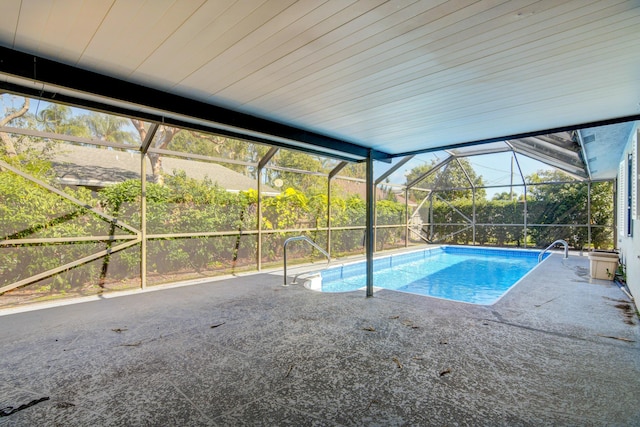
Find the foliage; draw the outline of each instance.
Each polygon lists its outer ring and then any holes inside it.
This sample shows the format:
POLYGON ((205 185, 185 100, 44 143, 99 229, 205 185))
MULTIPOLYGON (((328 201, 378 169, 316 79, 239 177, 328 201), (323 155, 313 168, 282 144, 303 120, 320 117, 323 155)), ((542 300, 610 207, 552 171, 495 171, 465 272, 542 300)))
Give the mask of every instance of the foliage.
MULTIPOLYGON (((584 224, 613 225, 613 192, 612 183, 596 183, 591 186, 591 218, 588 217, 588 209, 589 187, 586 183, 577 182, 561 184, 547 184, 530 186, 529 222, 535 224, 584 224)), ((532 236, 539 245, 547 245, 559 238, 567 240, 571 246, 578 248, 586 247, 588 236, 586 227, 580 228, 570 228, 566 230, 559 230, 555 227, 535 227, 531 229, 532 236)), ((529 182, 535 183, 559 181, 566 181, 567 177, 559 172, 549 172, 545 171, 534 174, 528 178, 529 182)), ((607 247, 610 234, 603 228, 592 228, 592 240, 596 248, 607 247)))
MULTIPOLYGON (((440 195, 447 200, 468 199, 472 199, 472 192, 470 180, 475 187, 483 187, 483 183, 482 176, 478 176, 467 159, 461 158, 450 162, 445 166, 434 170, 438 163, 433 159, 429 164, 420 165, 415 167, 407 174, 406 179, 407 184, 410 183, 433 170, 435 171, 424 178, 417 183, 417 187, 432 189, 439 192, 440 195)), ((478 188, 475 195, 478 200, 486 197, 486 190, 483 188, 478 188)), ((415 201, 424 197, 424 192, 417 191, 412 191, 411 194, 415 201)))
POLYGON ((80 116, 74 115, 71 108, 67 106, 59 104, 48 104, 45 108, 39 111, 36 116, 37 123, 37 127, 43 131, 53 133, 65 135, 70 135, 88 138, 92 136, 91 132, 85 122, 85 116, 80 116))
MULTIPOLYGON (((174 151, 183 152, 213 157, 217 157, 254 163, 258 163, 261 158, 268 152, 269 147, 264 145, 222 136, 194 131, 189 131, 183 130, 175 135, 166 148, 174 151)), ((239 173, 247 173, 247 166, 241 164, 229 163, 224 166, 239 173)), ((254 168, 249 168, 249 174, 256 179, 254 168)))
MULTIPOLYGON (((11 125, 18 127, 23 126, 28 119, 28 111, 30 107, 30 98, 23 98, 20 107, 16 107, 13 102, 18 97, 7 96, 2 92, 0 92, 0 100, 4 106, 3 116, 0 119, 0 127, 11 125)), ((13 136, 5 132, 0 132, 0 141, 2 144, 0 147, 0 154, 9 157, 13 157, 17 156, 18 152, 17 144, 13 136)))
MULTIPOLYGON (((612 182, 592 183, 591 198, 591 218, 587 219, 587 183, 563 184, 550 184, 538 187, 534 196, 527 201, 527 246, 545 247, 556 239, 563 239, 576 249, 586 248, 588 241, 588 223, 595 225, 591 230, 591 243, 596 248, 609 248, 613 246, 611 228, 597 226, 611 226, 613 222, 613 203, 612 182), (556 224, 567 224, 570 226, 553 226, 556 224)), ((523 227, 525 216, 523 200, 476 201, 476 224, 475 242, 481 245, 512 246, 523 246, 525 242, 523 227)), ((426 228, 424 236, 433 241, 460 244, 470 244, 474 241, 472 228, 468 227, 469 223, 467 219, 473 217, 473 205, 471 201, 462 199, 448 202, 442 201, 434 201, 431 213, 435 225, 426 228)))
MULTIPOLYGON (((176 274, 183 271, 208 271, 232 265, 251 265, 255 260, 257 241, 254 234, 243 234, 256 229, 257 191, 230 193, 208 179, 198 180, 190 178, 182 171, 166 177, 165 185, 147 182, 147 263, 149 273, 176 274), (227 232, 235 235, 216 237, 170 237, 176 233, 198 233, 203 232, 227 232)), ((109 222, 9 171, 0 171, 0 186, 3 202, 0 206, 0 221, 4 237, 13 238, 94 236, 115 233, 109 222)), ((319 243, 325 242, 326 232, 316 230, 327 225, 327 194, 311 195, 289 186, 278 196, 263 199, 263 229, 270 233, 263 235, 263 253, 267 261, 281 260, 283 241, 293 233, 284 230, 316 229, 309 236, 319 243)), ((0 253, 0 283, 5 285, 106 248, 104 242, 83 243, 30 246, 3 249, 0 253)), ((499 224, 522 224, 525 204, 520 200, 477 200, 475 243, 491 245, 524 245, 522 226, 504 226, 499 224)), ((107 271, 109 280, 139 278, 140 258, 139 247, 134 247, 43 281, 37 285, 52 292, 66 292, 100 282, 102 272, 107 271)), ((572 220, 576 224, 584 224, 584 201, 586 184, 566 184, 559 187, 538 186, 528 201, 528 222, 541 221, 572 220), (571 208, 570 203, 578 204, 577 208, 571 208)), ((341 227, 361 227, 365 224, 366 202, 356 195, 341 197, 334 195, 331 200, 332 254, 336 255, 363 251, 363 229, 346 230, 341 227)), ((106 188, 95 196, 85 189, 67 190, 74 196, 135 228, 140 227, 141 186, 139 180, 130 180, 106 188)), ((451 243, 472 243, 474 235, 471 228, 464 229, 465 217, 473 217, 473 201, 464 198, 452 200, 435 200, 431 207, 434 222, 448 225, 427 229, 432 239, 443 239, 451 243)), ((391 200, 378 200, 376 207, 376 248, 380 250, 404 244, 405 205, 391 200)), ((596 183, 592 191, 592 221, 596 224, 611 224, 612 183, 596 183)), ((53 184, 48 161, 21 161, 19 157, 7 160, 40 179, 53 184)), ((565 228, 571 235, 559 235, 556 228, 552 238, 567 238, 575 248, 586 243, 586 227, 565 228)), ((593 228, 591 237, 596 247, 609 247, 611 234, 604 229, 593 228)), ((544 232, 530 226, 527 245, 547 245, 544 232)), ((309 256, 309 247, 302 247, 292 253, 294 257, 309 256)))
MULTIPOLYGON (((330 210, 327 204, 327 173, 336 166, 337 161, 281 148, 271 161, 262 178, 270 186, 278 178, 284 182, 282 193, 262 200, 262 218, 258 219, 257 190, 233 193, 221 188, 210 179, 196 180, 179 171, 146 184, 147 269, 149 273, 178 275, 194 271, 203 273, 254 264, 258 245, 256 230, 260 221, 263 229, 262 250, 265 261, 281 261, 283 241, 291 235, 306 234, 320 244, 326 244, 328 237, 326 230, 330 215, 332 254, 352 254, 363 250, 366 203, 351 186, 338 187, 332 194, 330 210), (208 233, 194 238, 191 233, 208 233), (288 171, 285 167, 308 172, 288 171)), ((86 237, 87 243, 24 244, 0 249, 0 287, 113 247, 122 242, 113 236, 131 233, 88 209, 98 209, 135 229, 142 230, 142 190, 140 180, 128 180, 93 193, 83 188, 63 190, 86 204, 82 207, 10 171, 0 169, 0 231, 4 239, 86 237), (112 236, 110 241, 89 239, 96 236, 112 236)), ((482 188, 476 191, 475 217, 478 224, 474 233, 466 224, 474 214, 471 185, 482 187, 482 178, 476 175, 467 160, 459 159, 424 179, 418 186, 438 189, 432 203, 422 206, 438 225, 424 230, 430 239, 456 243, 472 243, 495 245, 524 245, 525 237, 521 227, 500 224, 522 224, 525 215, 523 199, 513 200, 507 192, 488 201, 482 188)), ((585 247, 588 232, 582 224, 612 225, 612 183, 593 183, 591 217, 587 218, 587 192, 585 183, 532 185, 551 180, 567 180, 564 176, 541 172, 528 178, 531 183, 527 201, 528 245, 544 246, 558 238, 564 238, 577 248, 585 247), (557 223, 575 224, 575 227, 546 227, 557 223)), ((5 118, 9 125, 74 136, 138 145, 149 130, 148 124, 90 112, 80 114, 62 105, 46 104, 34 114, 25 109, 29 100, 3 97, 5 118)), ((41 281, 35 287, 52 292, 66 292, 121 279, 131 282, 140 276, 141 244, 41 281)), ((224 137, 160 126, 153 147, 257 163, 270 147, 224 137)), ((19 137, 3 134, 2 160, 49 185, 57 186, 49 158, 58 143, 43 137, 19 137)), ((406 209, 387 188, 386 195, 376 202, 376 249, 380 250, 404 244, 406 209)), ((611 246, 610 229, 593 227, 592 240, 597 248, 611 246)), ((348 165, 340 175, 364 178, 365 163, 348 165)), ((433 168, 434 163, 413 168, 407 177, 408 183, 433 168)), ((255 168, 230 163, 228 168, 255 175, 255 168)), ((307 257, 310 249, 302 246, 292 251, 292 257, 307 257)), ((162 161, 150 153, 155 177, 162 161)), ((419 202, 428 194, 415 189, 410 195, 419 202)))
MULTIPOLYGON (((10 171, 4 170, 0 172, 0 192, 2 199, 0 206, 0 233, 3 239, 32 239, 36 238, 85 237, 108 234, 109 225, 88 210, 10 171)), ((54 268, 84 257, 89 253, 100 251, 99 245, 90 242, 71 245, 56 244, 42 245, 28 245, 4 248, 0 252, 0 285, 4 285, 54 268)), ((52 184, 48 161, 36 161, 22 165, 19 158, 4 159, 42 181, 52 184)), ((82 188, 65 191, 88 205, 96 205, 89 190, 82 188)), ((48 286, 50 290, 61 291, 69 289, 70 285, 58 275, 41 286, 48 286)), ((90 269, 75 272, 75 279, 83 283, 89 280, 90 269)))
POLYGON ((326 192, 327 178, 324 176, 313 175, 314 172, 323 172, 323 163, 319 157, 291 150, 281 149, 274 157, 271 162, 278 167, 283 168, 292 169, 298 171, 305 171, 311 173, 303 173, 277 169, 266 169, 266 182, 272 185, 276 179, 281 179, 284 184, 284 188, 291 187, 310 195, 313 195, 326 192))
POLYGON ((263 221, 265 229, 278 229, 301 228, 309 223, 303 223, 307 218, 306 214, 309 210, 309 205, 307 196, 303 193, 293 188, 286 188, 285 191, 274 197, 265 200, 264 205, 264 217, 263 221))
POLYGON ((496 193, 492 198, 492 200, 496 200, 509 201, 519 198, 517 194, 513 194, 505 191, 506 192, 496 193))
POLYGON ((137 141, 138 145, 140 140, 135 137, 133 133, 125 129, 129 122, 127 119, 103 113, 91 112, 80 118, 86 127, 92 137, 104 141, 134 145, 137 141))
POLYGON ((376 222, 378 226, 391 225, 399 225, 400 227, 389 228, 385 227, 376 229, 376 248, 383 251, 388 245, 397 246, 396 242, 401 242, 403 238, 405 229, 403 225, 406 217, 404 204, 389 200, 376 201, 376 222))
MULTIPOLYGON (((183 170, 165 178, 165 184, 147 183, 147 231, 154 234, 188 233, 245 230, 255 228, 249 211, 255 203, 251 194, 234 194, 222 189, 210 180, 200 181, 187 177, 183 170)), ((215 255, 227 258, 234 248, 222 244, 224 239, 206 238, 189 238, 179 239, 161 238, 149 245, 147 263, 151 269, 164 273, 181 269, 186 265, 198 271, 205 269, 215 260, 215 255)), ((104 206, 108 208, 110 213, 130 221, 139 222, 140 184, 138 180, 130 180, 116 185, 101 193, 104 206)))

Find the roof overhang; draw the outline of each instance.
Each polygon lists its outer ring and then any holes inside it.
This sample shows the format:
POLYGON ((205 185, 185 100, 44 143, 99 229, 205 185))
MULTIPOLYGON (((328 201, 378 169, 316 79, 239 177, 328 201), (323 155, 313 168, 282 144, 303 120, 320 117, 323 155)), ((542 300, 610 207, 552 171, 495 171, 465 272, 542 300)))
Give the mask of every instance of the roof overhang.
POLYGON ((2 72, 7 74, 0 79, 0 90, 27 95, 36 98, 94 109, 142 119, 152 122, 201 130, 278 146, 301 149, 305 151, 331 155, 338 158, 346 158, 353 161, 361 161, 370 155, 377 160, 386 160, 392 157, 388 154, 338 139, 208 104, 198 101, 82 69, 9 49, 0 47, 0 63, 2 72))
MULTIPOLYGON (((564 2, 528 0, 523 2, 453 2, 421 0, 414 2, 301 2, 268 0, 262 3, 190 2, 64 1, 6 0, 0 20, 0 88, 24 94, 216 133, 358 161, 370 156, 380 160, 422 152, 465 147, 497 141, 522 140, 517 149, 551 157, 572 169, 579 168, 576 158, 548 144, 530 138, 592 128, 638 120, 640 51, 637 47, 640 7, 636 0, 614 2, 564 2)), ((615 140, 616 150, 608 150, 608 157, 618 153, 623 139, 615 140)), ((584 172, 589 175, 589 158, 602 156, 587 156, 584 172)), ((613 141, 615 132, 600 139, 613 141)))

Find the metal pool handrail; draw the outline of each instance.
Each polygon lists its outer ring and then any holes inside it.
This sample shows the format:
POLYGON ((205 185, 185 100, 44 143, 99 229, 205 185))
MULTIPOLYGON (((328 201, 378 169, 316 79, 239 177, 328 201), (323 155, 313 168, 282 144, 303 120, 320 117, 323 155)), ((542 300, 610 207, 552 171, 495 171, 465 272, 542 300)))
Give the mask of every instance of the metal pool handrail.
POLYGON ((555 241, 540 253, 538 257, 538 262, 541 262, 543 255, 550 249, 557 244, 560 243, 564 245, 564 259, 568 258, 568 243, 564 240, 560 239, 555 241))
POLYGON ((312 240, 306 236, 295 236, 289 238, 285 240, 284 245, 284 286, 287 286, 287 245, 292 241, 296 241, 300 240, 305 241, 311 245, 320 252, 326 257, 328 261, 327 266, 331 262, 330 255, 323 249, 319 246, 312 240))

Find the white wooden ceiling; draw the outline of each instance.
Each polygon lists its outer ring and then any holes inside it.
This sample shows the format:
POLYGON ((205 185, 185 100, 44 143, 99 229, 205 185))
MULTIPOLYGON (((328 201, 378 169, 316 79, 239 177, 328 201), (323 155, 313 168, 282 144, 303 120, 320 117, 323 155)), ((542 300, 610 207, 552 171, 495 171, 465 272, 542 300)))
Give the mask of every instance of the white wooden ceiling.
POLYGON ((309 0, 2 0, 0 4, 0 45, 114 77, 305 129, 394 154, 636 115, 640 114, 640 0, 512 0, 455 1, 309 0))

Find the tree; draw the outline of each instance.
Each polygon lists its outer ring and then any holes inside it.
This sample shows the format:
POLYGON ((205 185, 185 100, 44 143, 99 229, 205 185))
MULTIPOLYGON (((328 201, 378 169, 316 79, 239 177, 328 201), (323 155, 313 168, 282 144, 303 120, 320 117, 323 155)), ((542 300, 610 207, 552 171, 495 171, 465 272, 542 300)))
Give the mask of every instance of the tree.
MULTIPOLYGON (((574 224, 578 227, 533 227, 532 232, 538 246, 546 245, 559 238, 565 238, 572 246, 583 248, 588 242, 588 231, 585 224, 611 225, 613 217, 613 189, 611 183, 598 183, 592 184, 591 193, 591 218, 587 216, 588 211, 587 207, 589 188, 588 183, 579 181, 566 183, 569 179, 564 173, 557 171, 539 171, 527 177, 528 182, 538 184, 529 186, 528 219, 530 223, 545 224, 574 224)), ((611 245, 611 235, 603 229, 595 228, 592 231, 592 242, 595 247, 607 247, 611 245)))
MULTIPOLYGON (((305 173, 296 172, 277 169, 267 169, 267 182, 272 183, 277 179, 281 179, 284 183, 284 187, 292 187, 305 193, 311 196, 318 193, 326 193, 327 177, 305 173)), ((293 150, 280 149, 272 161, 279 167, 310 172, 323 172, 322 163, 319 157, 293 150)))
POLYGON ((524 194, 520 193, 512 192, 502 192, 500 193, 496 193, 492 198, 493 201, 511 201, 515 200, 520 201, 524 201, 524 194))
MULTIPOLYGON (((19 158, 21 162, 33 162, 38 163, 49 158, 53 147, 58 141, 46 138, 35 136, 23 136, 19 138, 6 133, 0 132, 0 154, 4 154, 10 158, 19 158)), ((15 100, 19 100, 20 107, 8 106, 5 107, 5 116, 0 119, 0 126, 6 126, 8 125, 19 128, 38 129, 51 132, 58 133, 56 129, 47 128, 41 125, 42 121, 37 117, 45 117, 49 108, 54 104, 45 104, 49 106, 35 116, 29 112, 31 102, 29 98, 13 96, 12 97, 0 95, 0 100, 5 101, 8 99, 15 100)))
MULTIPOLYGON (((246 162, 257 163, 269 150, 269 146, 208 133, 193 131, 183 130, 176 134, 171 141, 170 149, 176 151, 235 160, 246 162)), ((240 173, 256 178, 256 169, 241 164, 227 163, 225 167, 240 173)))
POLYGON ((92 136, 82 117, 75 115, 70 107, 60 104, 51 103, 45 108, 38 112, 36 117, 38 128, 44 131, 59 134, 86 137, 92 136))
MULTIPOLYGON (((444 200, 451 201, 459 199, 471 199, 473 190, 469 179, 476 188, 475 194, 477 199, 484 199, 486 195, 486 190, 481 188, 484 184, 481 176, 477 175, 467 158, 461 158, 452 161, 440 169, 421 180, 417 185, 419 187, 432 189, 439 192, 439 197, 444 200)), ((425 174, 437 166, 437 162, 433 159, 429 164, 425 164, 415 167, 407 174, 406 179, 407 184, 412 182, 425 174)), ((412 195, 416 200, 425 196, 423 192, 418 193, 414 191, 412 195)))
POLYGON ((366 175, 366 162, 365 161, 357 163, 351 163, 341 170, 338 175, 341 176, 356 178, 365 179, 366 175))
MULTIPOLYGON (((165 149, 173 139, 181 130, 181 129, 173 127, 160 126, 154 137, 153 147, 159 149, 165 149)), ((151 152, 147 154, 150 160, 153 178, 154 182, 163 185, 164 183, 164 179, 162 173, 162 159, 160 154, 151 152)), ((136 119, 131 119, 132 123, 138 132, 141 141, 145 141, 148 133, 149 127, 146 123, 136 119)))
POLYGON ((512 199, 512 194, 509 192, 502 192, 500 193, 496 193, 492 198, 492 200, 497 201, 508 201, 512 199))
MULTIPOLYGON (((30 98, 24 97, 22 106, 18 108, 6 108, 4 117, 0 118, 0 127, 6 126, 15 120, 26 115, 30 106, 30 98)), ((0 140, 2 140, 4 147, 4 153, 10 157, 14 157, 18 154, 14 140, 8 133, 0 132, 0 140)), ((0 92, 0 96, 4 96, 4 93, 0 92)))
POLYGON ((132 144, 136 143, 134 135, 130 132, 124 129, 128 122, 127 119, 106 114, 93 112, 84 116, 83 120, 91 136, 103 141, 127 144, 132 144))

